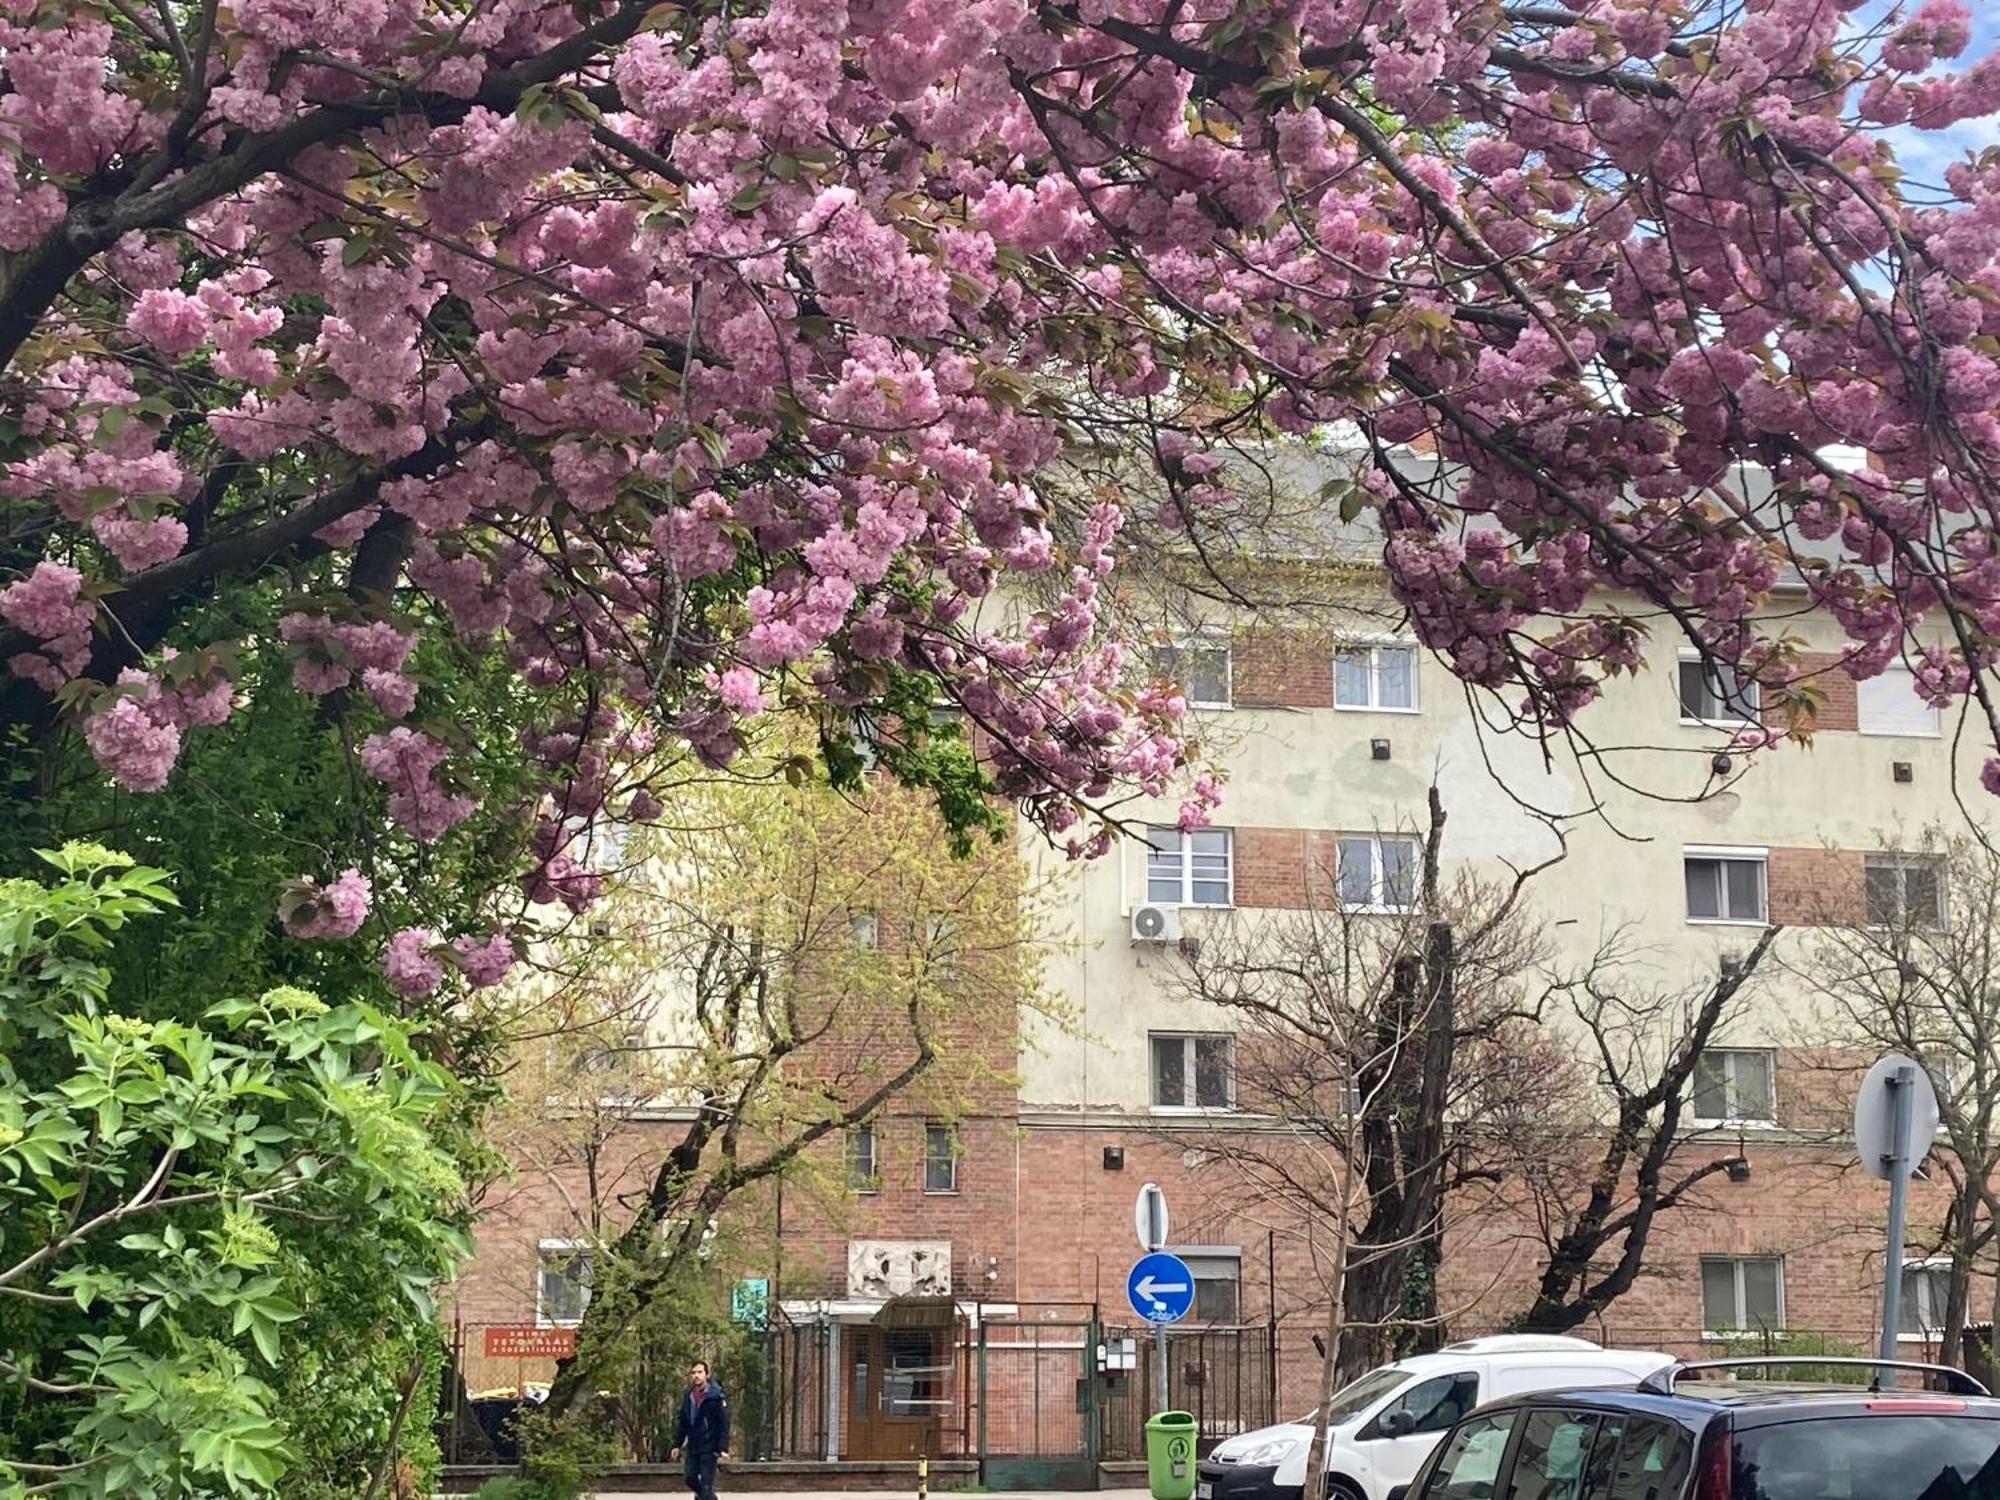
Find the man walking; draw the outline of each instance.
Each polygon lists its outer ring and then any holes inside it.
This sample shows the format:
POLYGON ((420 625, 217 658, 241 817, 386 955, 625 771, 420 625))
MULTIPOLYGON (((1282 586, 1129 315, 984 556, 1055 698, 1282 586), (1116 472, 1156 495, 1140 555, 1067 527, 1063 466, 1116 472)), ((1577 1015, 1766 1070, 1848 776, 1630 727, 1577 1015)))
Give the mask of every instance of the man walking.
POLYGON ((689 1386, 681 1404, 670 1458, 683 1458, 685 1479, 696 1500, 716 1500, 715 1483, 718 1462, 727 1462, 730 1436, 730 1417, 725 1394, 719 1382, 712 1380, 706 1363, 697 1359, 689 1368, 689 1386))

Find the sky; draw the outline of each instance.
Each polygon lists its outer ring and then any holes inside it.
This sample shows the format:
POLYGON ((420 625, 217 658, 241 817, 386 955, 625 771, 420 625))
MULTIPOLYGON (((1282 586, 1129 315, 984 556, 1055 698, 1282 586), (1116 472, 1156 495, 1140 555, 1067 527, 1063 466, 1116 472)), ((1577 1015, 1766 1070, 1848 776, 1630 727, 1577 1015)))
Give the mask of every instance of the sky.
MULTIPOLYGON (((1946 167, 1970 154, 2000 144, 2000 114, 1962 123, 1944 132, 1897 128, 1885 132, 1908 179, 1928 185, 1940 184, 1946 167)), ((2000 0, 1965 0, 1974 17, 1973 40, 1964 54, 1948 67, 1959 72, 2000 49, 2000 0)), ((1854 13, 1853 22, 1860 29, 1870 28, 1896 7, 1887 0, 1869 0, 1854 13)), ((1905 15, 1916 9, 1914 2, 1900 7, 1905 15)))

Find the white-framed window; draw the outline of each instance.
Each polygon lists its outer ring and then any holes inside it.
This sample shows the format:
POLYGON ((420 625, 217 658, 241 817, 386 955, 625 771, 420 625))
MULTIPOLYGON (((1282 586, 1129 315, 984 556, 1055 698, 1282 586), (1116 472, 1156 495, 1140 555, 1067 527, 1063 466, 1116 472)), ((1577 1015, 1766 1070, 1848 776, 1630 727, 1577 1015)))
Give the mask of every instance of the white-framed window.
POLYGON ((1154 1033, 1149 1036, 1153 1108, 1167 1110, 1225 1110, 1234 1108, 1233 1037, 1220 1033, 1154 1033))
POLYGON ((1209 828, 1186 832, 1174 827, 1151 827, 1147 834, 1147 899, 1149 903, 1200 906, 1230 906, 1233 902, 1233 830, 1209 828))
POLYGON ((1902 852, 1888 852, 1864 856, 1864 879, 1866 918, 1870 925, 1894 928, 1936 928, 1945 924, 1945 878, 1942 858, 1932 855, 1902 852))
POLYGON ((1902 1270, 1898 1337, 1905 1340, 1935 1340, 1944 1332, 1950 1294, 1951 1263, 1947 1258, 1905 1260, 1902 1270))
POLYGON ((1231 647, 1227 638, 1211 635, 1194 635, 1151 648, 1151 661, 1154 675, 1178 684, 1191 707, 1208 709, 1225 709, 1232 706, 1233 696, 1231 647))
POLYGON ((1942 734, 1941 712, 1917 696, 1915 675, 1905 666, 1892 666, 1876 676, 1857 682, 1857 728, 1864 735, 1935 738, 1942 734))
POLYGON ((1347 711, 1416 713, 1418 709, 1418 649, 1414 644, 1387 642, 1349 642, 1336 647, 1334 667, 1334 707, 1347 711))
POLYGON ((1767 851, 1760 849, 1691 847, 1684 851, 1684 874, 1688 922, 1715 922, 1762 925, 1767 922, 1767 851))
POLYGON ((1770 1049, 1746 1048, 1712 1048, 1704 1050, 1696 1061, 1693 1083, 1692 1111, 1697 1123, 1708 1125, 1772 1125, 1776 1121, 1774 1052, 1770 1049))
POLYGON ((1189 1315, 1190 1321, 1207 1324, 1237 1324, 1241 1319, 1241 1248, 1221 1246, 1184 1246, 1168 1251, 1188 1266, 1194 1281, 1194 1302, 1189 1315))
POLYGON ((1704 1333, 1725 1334, 1785 1328, 1783 1259, 1774 1257, 1703 1256, 1700 1261, 1704 1333))
POLYGON ((590 1299, 594 1272, 594 1257, 591 1247, 585 1242, 562 1239, 539 1240, 536 1279, 536 1324, 540 1327, 575 1327, 581 1323, 590 1299))
POLYGON ((1689 649, 1681 651, 1678 666, 1678 694, 1680 719, 1685 724, 1737 726, 1759 723, 1761 699, 1759 685, 1730 664, 1707 661, 1696 651, 1689 649))
POLYGON ((957 1168, 959 1155, 956 1129, 948 1124, 932 1122, 925 1126, 925 1160, 924 1191, 930 1194, 949 1194, 958 1192, 957 1168))
POLYGON ((849 912, 848 927, 850 939, 855 946, 866 949, 876 949, 879 944, 879 916, 874 910, 860 909, 849 912))
POLYGON ((865 1123, 851 1128, 846 1136, 846 1173, 847 1185, 852 1192, 867 1194, 879 1191, 880 1179, 879 1139, 874 1125, 865 1123))
POLYGON ((1340 834, 1337 840, 1339 901, 1345 910, 1396 912, 1407 910, 1414 904, 1421 856, 1418 840, 1410 835, 1340 834))

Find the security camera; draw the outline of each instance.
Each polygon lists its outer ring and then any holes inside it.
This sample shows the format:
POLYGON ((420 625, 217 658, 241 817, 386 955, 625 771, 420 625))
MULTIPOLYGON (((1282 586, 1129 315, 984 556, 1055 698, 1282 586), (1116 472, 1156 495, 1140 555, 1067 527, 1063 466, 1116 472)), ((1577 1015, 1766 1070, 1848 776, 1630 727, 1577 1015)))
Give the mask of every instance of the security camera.
POLYGON ((1727 753, 1718 753, 1713 758, 1711 764, 1712 771, 1718 776, 1729 775, 1733 768, 1733 760, 1727 753))

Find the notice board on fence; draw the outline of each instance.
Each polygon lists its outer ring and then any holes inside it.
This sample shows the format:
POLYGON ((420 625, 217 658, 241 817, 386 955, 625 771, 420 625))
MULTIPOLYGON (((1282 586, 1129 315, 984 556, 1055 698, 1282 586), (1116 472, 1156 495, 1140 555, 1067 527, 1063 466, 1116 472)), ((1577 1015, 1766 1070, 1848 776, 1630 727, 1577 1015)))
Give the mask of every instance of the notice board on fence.
POLYGON ((484 1330, 484 1353, 487 1358, 565 1358, 574 1354, 576 1346, 575 1329, 521 1325, 517 1326, 491 1326, 484 1330))

